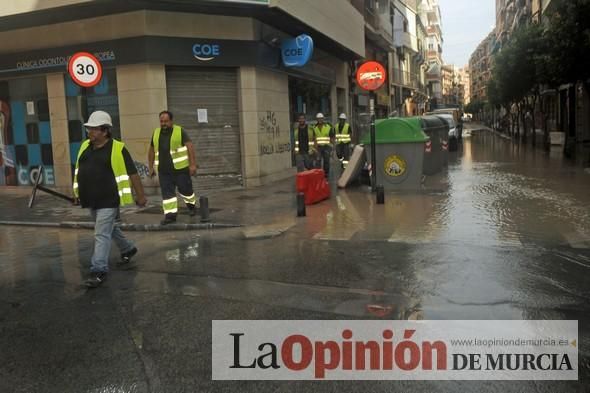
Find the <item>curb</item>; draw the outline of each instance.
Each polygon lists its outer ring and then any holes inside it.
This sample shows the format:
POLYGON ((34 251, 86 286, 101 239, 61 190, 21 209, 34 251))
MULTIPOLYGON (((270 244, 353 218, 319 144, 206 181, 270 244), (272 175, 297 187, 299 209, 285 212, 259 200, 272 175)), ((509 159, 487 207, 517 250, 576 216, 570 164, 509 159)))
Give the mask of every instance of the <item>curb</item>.
MULTIPOLYGON (((207 230, 212 229, 221 229, 238 228, 244 226, 240 224, 222 223, 209 223, 187 224, 170 224, 165 226, 158 224, 126 224, 124 223, 119 225, 123 231, 136 232, 152 232, 175 231, 207 230)), ((94 223, 90 222, 38 222, 16 221, 0 221, 0 225, 9 226, 20 226, 37 227, 54 228, 77 229, 94 229, 94 223)))

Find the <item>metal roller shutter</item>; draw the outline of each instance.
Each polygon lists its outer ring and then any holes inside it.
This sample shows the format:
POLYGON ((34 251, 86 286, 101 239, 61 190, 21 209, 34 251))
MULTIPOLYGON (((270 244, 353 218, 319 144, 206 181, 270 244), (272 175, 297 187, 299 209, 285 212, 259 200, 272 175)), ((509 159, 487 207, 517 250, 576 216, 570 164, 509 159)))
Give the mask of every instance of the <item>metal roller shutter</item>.
POLYGON ((242 185, 241 156, 237 88, 237 73, 235 69, 208 69, 180 67, 168 67, 166 73, 168 105, 169 110, 174 114, 174 122, 182 126, 189 135, 195 146, 197 161, 199 168, 197 172, 196 189, 200 192, 204 190, 213 190, 242 185), (207 109, 208 123, 198 123, 197 109, 207 109))

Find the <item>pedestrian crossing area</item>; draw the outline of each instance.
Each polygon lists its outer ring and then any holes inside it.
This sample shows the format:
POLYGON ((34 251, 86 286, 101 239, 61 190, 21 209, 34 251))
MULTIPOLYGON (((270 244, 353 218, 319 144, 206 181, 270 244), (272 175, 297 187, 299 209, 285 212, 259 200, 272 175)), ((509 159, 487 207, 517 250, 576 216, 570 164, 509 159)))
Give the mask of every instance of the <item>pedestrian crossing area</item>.
POLYGON ((579 232, 555 233, 544 236, 522 234, 518 235, 512 234, 508 235, 496 234, 492 236, 483 235, 479 236, 475 233, 469 235, 461 234, 457 235, 445 228, 409 228, 397 227, 394 222, 390 225, 377 225, 373 226, 369 223, 349 217, 345 220, 340 219, 337 223, 333 218, 328 217, 322 226, 315 225, 315 231, 308 233, 314 241, 338 241, 373 242, 400 243, 412 245, 441 244, 473 245, 510 248, 563 247, 579 250, 590 250, 590 235, 579 232))

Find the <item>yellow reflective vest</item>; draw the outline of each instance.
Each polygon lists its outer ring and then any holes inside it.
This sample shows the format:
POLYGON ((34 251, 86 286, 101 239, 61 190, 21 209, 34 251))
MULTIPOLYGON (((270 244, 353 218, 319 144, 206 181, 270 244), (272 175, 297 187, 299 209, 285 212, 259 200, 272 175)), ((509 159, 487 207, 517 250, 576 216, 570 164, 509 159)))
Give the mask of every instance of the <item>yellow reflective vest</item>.
MULTIPOLYGON (((118 189, 120 204, 122 206, 134 203, 130 182, 123 154, 124 143, 113 139, 111 158, 111 165, 118 189)), ((73 184, 73 192, 75 197, 79 199, 78 171, 79 173, 79 160, 83 153, 90 147, 90 140, 85 140, 82 144, 78 153, 75 169, 73 184)))
MULTIPOLYGON (((314 145, 315 135, 314 131, 312 127, 308 125, 307 128, 308 132, 309 148, 309 152, 313 152, 314 150, 314 145)), ((299 126, 296 126, 294 130, 295 152, 297 155, 299 152, 299 134, 298 136, 299 130, 299 126)))
MULTIPOLYGON (((188 148, 182 145, 182 131, 180 126, 174 125, 173 128, 170 143, 170 154, 172 158, 174 168, 177 170, 183 169, 189 167, 189 161, 188 148)), ((154 130, 153 139, 153 143, 155 154, 155 160, 154 164, 157 171, 159 164, 159 140, 161 131, 161 127, 154 130)))
POLYGON ((328 124, 323 124, 322 128, 317 125, 314 128, 314 130, 316 138, 317 145, 320 146, 330 145, 331 143, 330 137, 330 133, 332 129, 330 125, 328 124))
POLYGON ((338 144, 342 144, 351 143, 350 126, 351 125, 347 122, 346 121, 341 130, 339 124, 336 125, 335 130, 336 141, 338 144))

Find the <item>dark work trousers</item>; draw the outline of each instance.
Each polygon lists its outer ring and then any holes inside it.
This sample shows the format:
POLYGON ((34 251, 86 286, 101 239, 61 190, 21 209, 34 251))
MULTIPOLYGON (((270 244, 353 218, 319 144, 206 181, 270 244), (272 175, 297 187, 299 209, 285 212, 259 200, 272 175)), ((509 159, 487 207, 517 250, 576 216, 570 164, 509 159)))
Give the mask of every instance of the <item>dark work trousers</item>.
POLYGON ((166 217, 176 219, 178 207, 177 203, 176 190, 177 188, 181 197, 189 209, 194 209, 196 204, 196 197, 193 190, 192 180, 188 171, 179 171, 181 172, 167 173, 159 173, 159 177, 164 209, 164 213, 166 217))
POLYGON ((351 151, 350 147, 350 143, 339 143, 336 148, 337 150, 337 157, 341 160, 345 161, 347 164, 350 159, 350 151, 351 151))
POLYGON ((325 173, 326 179, 329 175, 330 169, 330 163, 332 151, 332 149, 331 145, 323 145, 318 147, 320 155, 321 160, 322 158, 323 164, 323 169, 325 173))

